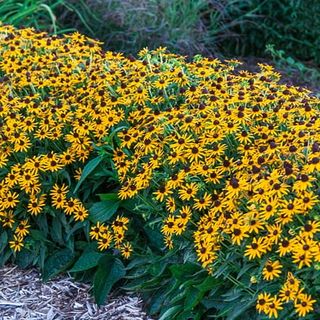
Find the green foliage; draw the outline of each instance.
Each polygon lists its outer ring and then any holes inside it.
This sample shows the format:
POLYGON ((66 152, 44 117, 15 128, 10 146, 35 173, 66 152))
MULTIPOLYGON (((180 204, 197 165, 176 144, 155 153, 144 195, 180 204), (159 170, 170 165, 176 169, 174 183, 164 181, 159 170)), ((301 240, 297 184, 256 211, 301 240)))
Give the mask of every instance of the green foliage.
MULTIPOLYGON (((95 30, 95 36, 105 42, 106 48, 121 50, 128 52, 135 53, 144 47, 155 48, 159 46, 165 46, 179 53, 191 55, 196 53, 213 54, 221 53, 225 55, 253 55, 264 56, 265 45, 272 44, 288 53, 288 55, 304 61, 313 59, 318 64, 320 60, 319 50, 320 22, 320 3, 315 1, 291 0, 280 1, 236 0, 227 1, 221 0, 190 0, 182 1, 160 0, 141 1, 133 0, 86 0, 88 5, 96 14, 101 23, 95 30)), ((88 21, 91 26, 95 24, 88 21)))
POLYGON ((252 14, 245 12, 243 13, 236 9, 243 1, 238 0, 228 1, 189 0, 185 1, 157 0, 143 1, 95 0, 97 1, 87 1, 88 6, 94 11, 102 22, 96 29, 96 37, 104 41, 106 48, 111 49, 123 50, 127 52, 136 53, 144 47, 155 48, 161 46, 165 46, 177 52, 188 55, 192 55, 200 52, 208 54, 217 53, 222 39, 233 35, 229 32, 230 28, 242 23, 252 14), (240 14, 231 21, 229 15, 229 11, 236 12, 240 14))
POLYGON ((270 54, 278 70, 282 71, 289 77, 295 81, 295 84, 302 85, 307 84, 312 87, 317 87, 319 83, 320 78, 320 74, 319 70, 313 67, 310 67, 303 63, 295 59, 290 56, 288 56, 284 50, 277 50, 274 45, 266 45, 266 53, 270 54))
POLYGON ((99 261, 98 268, 95 274, 94 281, 94 294, 97 304, 99 305, 103 304, 113 285, 118 281, 123 278, 126 272, 122 262, 118 259, 111 255, 104 255, 99 261))
POLYGON ((87 20, 91 19, 91 24, 96 18, 91 14, 89 9, 83 1, 77 1, 76 3, 66 0, 2 0, 0 3, 0 20, 2 23, 11 24, 18 27, 24 26, 29 27, 34 27, 39 30, 46 31, 54 34, 68 32, 77 30, 75 25, 66 26, 66 19, 73 18, 73 22, 77 21, 77 26, 81 26, 86 29, 87 32, 93 35, 93 31, 89 25, 87 20))
MULTIPOLYGON (((241 35, 241 37, 232 41, 225 42, 227 52, 245 55, 247 54, 260 56, 264 54, 264 49, 267 44, 274 44, 275 47, 285 51, 288 55, 304 61, 313 60, 318 64, 320 61, 319 48, 320 44, 319 40, 320 32, 320 4, 318 1, 306 0, 293 0, 275 1, 277 0, 265 1, 252 0, 243 2, 241 9, 242 12, 254 12, 255 16, 247 23, 237 25, 233 30, 237 33, 241 35)), ((231 12, 231 16, 237 16, 238 13, 231 12)))
MULTIPOLYGON (((243 286, 234 287, 234 282, 241 283, 242 278, 246 279, 244 274, 240 280, 235 279, 230 273, 226 272, 225 266, 220 267, 214 274, 210 275, 197 264, 192 261, 192 257, 190 249, 182 247, 163 256, 158 256, 154 252, 147 255, 133 257, 132 261, 127 267, 126 283, 122 288, 126 290, 142 293, 143 297, 147 304, 149 315, 160 315, 160 319, 166 320, 173 319, 207 319, 211 318, 222 319, 235 319, 240 315, 253 319, 254 313, 251 308, 255 303, 256 299, 255 290, 248 291, 243 284, 243 286), (224 272, 221 272, 221 268, 224 268, 224 272)), ((230 260, 226 263, 230 264, 230 260)))
POLYGON ((57 251, 46 259, 43 270, 42 275, 43 280, 46 281, 52 278, 66 270, 72 263, 74 259, 74 251, 67 248, 64 249, 60 250, 57 251))

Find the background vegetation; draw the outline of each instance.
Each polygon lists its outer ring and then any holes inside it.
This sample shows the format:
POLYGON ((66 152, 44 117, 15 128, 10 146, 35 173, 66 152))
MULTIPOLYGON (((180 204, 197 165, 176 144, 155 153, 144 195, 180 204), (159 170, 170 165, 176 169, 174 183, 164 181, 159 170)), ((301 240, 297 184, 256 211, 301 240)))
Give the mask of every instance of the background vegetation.
POLYGON ((114 50, 120 50, 131 53, 136 53, 142 48, 146 46, 152 49, 164 45, 177 53, 192 55, 198 53, 202 53, 210 55, 239 56, 268 56, 265 50, 268 44, 273 44, 275 48, 303 62, 318 64, 320 60, 320 3, 309 0, 260 1, 256 0, 183 0, 179 1, 163 0, 52 0, 7 0, 0 2, 0 17, 3 22, 18 25, 33 26, 39 29, 44 29, 52 33, 59 33, 76 30, 99 39, 105 43, 105 47, 114 50))
POLYGON ((147 46, 151 49, 164 45, 174 52, 186 55, 203 54, 208 56, 229 57, 258 57, 273 60, 279 69, 298 80, 297 84, 306 84, 316 88, 319 77, 318 67, 320 60, 320 3, 309 0, 260 1, 256 0, 184 0, 178 1, 162 0, 29 0, 0 0, 0 16, 2 21, 17 26, 31 26, 56 34, 78 30, 89 36, 103 41, 105 49, 121 51, 132 54, 147 46))

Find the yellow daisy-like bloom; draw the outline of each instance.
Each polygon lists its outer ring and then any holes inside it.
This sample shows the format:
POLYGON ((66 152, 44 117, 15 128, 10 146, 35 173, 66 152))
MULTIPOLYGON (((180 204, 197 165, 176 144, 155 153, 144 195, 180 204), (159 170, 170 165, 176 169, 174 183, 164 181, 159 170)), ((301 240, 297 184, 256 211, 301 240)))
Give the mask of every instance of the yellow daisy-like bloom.
POLYGON ((106 231, 98 241, 98 249, 102 251, 107 249, 109 248, 112 241, 112 237, 111 233, 107 232, 106 231))
POLYGON ((106 230, 107 232, 107 227, 105 227, 103 223, 97 222, 97 224, 91 227, 91 230, 89 234, 91 239, 98 240, 102 235, 106 230))
POLYGON ((244 255, 247 256, 250 260, 256 258, 256 257, 260 258, 262 254, 266 252, 266 248, 267 246, 264 239, 260 238, 254 238, 251 244, 246 246, 247 249, 246 250, 244 255))
POLYGON ((35 216, 41 213, 45 204, 46 199, 46 195, 43 194, 39 197, 31 197, 28 204, 28 211, 31 215, 35 215, 35 216))
POLYGON ((66 200, 63 208, 65 213, 68 215, 75 214, 75 212, 77 212, 81 203, 78 199, 72 197, 66 200))
POLYGON ((13 240, 9 241, 10 248, 15 252, 17 252, 22 251, 20 250, 24 247, 23 238, 21 236, 15 235, 13 236, 13 240))
POLYGON ((11 210, 8 211, 0 212, 0 220, 3 226, 3 227, 12 228, 15 221, 13 211, 11 210))
POLYGON ((84 206, 83 204, 79 204, 76 208, 74 212, 73 211, 73 215, 75 219, 75 221, 83 221, 89 216, 89 212, 88 211, 84 206))
POLYGON ((184 186, 183 185, 179 191, 179 195, 181 200, 189 200, 195 197, 196 194, 198 190, 198 185, 195 183, 189 183, 184 186))
POLYGON ((299 317, 304 317, 314 309, 313 306, 313 304, 317 301, 313 299, 312 298, 310 295, 301 293, 302 294, 299 294, 294 304, 295 310, 297 313, 299 317))
POLYGON ((131 256, 132 250, 133 252, 132 245, 128 242, 122 245, 120 251, 121 249, 121 253, 124 258, 128 259, 131 256))
POLYGON ((15 231, 15 234, 17 234, 17 236, 23 238, 28 234, 29 234, 30 230, 29 232, 30 224, 29 225, 28 220, 24 220, 20 222, 15 231))
POLYGON ((262 312, 266 313, 267 308, 268 310, 268 305, 271 303, 272 299, 271 294, 267 293, 260 293, 258 296, 256 306, 256 308, 260 314, 262 312))
POLYGON ((278 260, 274 261, 268 261, 262 271, 263 277, 265 280, 269 281, 279 277, 281 273, 282 266, 278 260))
POLYGON ((270 318, 275 317, 273 318, 278 318, 278 312, 283 309, 282 303, 280 299, 276 296, 273 296, 264 311, 265 314, 270 318))

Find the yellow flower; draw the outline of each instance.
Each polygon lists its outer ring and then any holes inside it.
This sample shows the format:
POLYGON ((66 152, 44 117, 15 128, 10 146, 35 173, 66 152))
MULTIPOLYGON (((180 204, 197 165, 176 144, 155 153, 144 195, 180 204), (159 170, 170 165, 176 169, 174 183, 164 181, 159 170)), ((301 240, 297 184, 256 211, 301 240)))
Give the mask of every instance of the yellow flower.
POLYGON ((121 249, 121 253, 124 258, 128 259, 131 256, 132 250, 133 252, 132 245, 128 242, 122 245, 120 251, 121 249))
POLYGON ((275 296, 269 301, 269 302, 264 312, 269 318, 275 317, 273 318, 278 318, 278 312, 283 309, 282 303, 280 299, 275 296))
POLYGON ((248 256, 249 260, 256 258, 256 257, 260 258, 262 255, 262 254, 266 252, 266 248, 267 246, 264 239, 262 238, 258 238, 254 237, 252 242, 251 244, 246 246, 245 256, 248 256))
POLYGON ((28 234, 29 234, 30 230, 29 232, 30 224, 28 224, 28 220, 24 220, 22 221, 21 221, 19 225, 17 227, 15 231, 15 234, 19 237, 23 238, 24 237, 28 234))
POLYGON ((14 250, 14 252, 19 252, 24 246, 23 242, 23 238, 19 236, 15 235, 13 236, 13 240, 9 241, 10 248, 14 250))
POLYGON ((295 310, 298 314, 299 317, 304 317, 314 309, 313 306, 313 305, 316 301, 317 300, 313 300, 311 296, 307 294, 300 293, 294 303, 295 310))
POLYGON ((282 266, 278 260, 274 261, 270 261, 270 259, 266 264, 262 271, 263 276, 264 280, 265 280, 269 281, 279 277, 281 273, 282 266))
POLYGON ((102 251, 108 249, 110 246, 112 239, 112 235, 108 232, 104 232, 106 233, 103 233, 102 237, 99 238, 98 243, 98 249, 102 251))

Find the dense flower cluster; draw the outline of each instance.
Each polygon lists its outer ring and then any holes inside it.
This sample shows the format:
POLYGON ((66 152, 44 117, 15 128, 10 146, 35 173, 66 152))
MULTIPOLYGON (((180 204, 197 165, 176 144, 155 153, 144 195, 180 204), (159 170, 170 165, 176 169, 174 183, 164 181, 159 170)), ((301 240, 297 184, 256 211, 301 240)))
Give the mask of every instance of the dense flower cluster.
MULTIPOLYGON (((190 63, 183 57, 167 53, 163 47, 151 52, 146 49, 139 52, 139 59, 125 58, 120 53, 102 52, 98 43, 77 33, 63 37, 51 36, 28 29, 18 30, 6 26, 0 28, 0 151, 0 213, 2 228, 12 229, 11 248, 18 252, 23 245, 23 238, 28 235, 32 218, 53 210, 61 210, 73 221, 82 221, 90 215, 83 203, 70 190, 67 181, 75 181, 80 178, 82 168, 97 146, 102 146, 108 136, 114 166, 121 184, 118 194, 120 199, 139 197, 159 203, 163 210, 153 213, 154 225, 163 218, 161 228, 167 248, 172 248, 185 235, 192 234, 192 244, 202 266, 212 272, 225 248, 233 248, 243 254, 245 260, 256 264, 263 263, 263 268, 256 281, 275 284, 271 292, 263 292, 258 295, 256 309, 270 317, 278 317, 283 308, 291 308, 301 317, 313 311, 317 302, 308 292, 304 282, 312 272, 319 274, 320 253, 319 188, 318 179, 320 166, 319 117, 319 100, 307 90, 279 83, 280 76, 270 66, 262 65, 257 73, 235 70, 238 62, 233 60, 222 62, 216 59, 196 57, 190 63)), ((107 225, 102 221, 91 227, 90 238, 96 240, 101 251, 113 246, 128 258, 132 250, 131 246, 125 239, 129 221, 125 216, 117 216, 111 225, 107 225)))
MULTIPOLYGON (((94 144, 99 144, 110 132, 110 128, 124 118, 124 111, 118 107, 118 102, 107 89, 119 76, 119 65, 121 61, 121 55, 110 53, 102 53, 98 43, 78 33, 62 37, 52 36, 27 29, 17 30, 9 26, 1 26, 0 31, 0 182, 0 227, 13 230, 10 246, 14 251, 20 251, 24 244, 24 239, 28 234, 32 218, 42 214, 56 215, 59 210, 71 217, 70 222, 86 220, 89 213, 80 199, 74 197, 65 182, 77 182, 81 175, 81 169, 94 149, 94 144)), ((119 237, 111 240, 118 245, 126 257, 130 254, 129 245, 120 246, 121 242, 119 237)), ((106 243, 98 248, 107 249, 106 243)))
MULTIPOLYGON (((197 225, 194 235, 194 244, 200 263, 210 271, 218 258, 223 245, 240 246, 246 259, 253 260, 267 259, 262 274, 262 280, 282 283, 281 291, 287 289, 287 282, 283 282, 288 272, 300 269, 315 268, 320 261, 318 198, 318 180, 320 166, 319 119, 319 99, 314 97, 305 89, 279 84, 279 76, 270 66, 260 65, 260 72, 253 74, 245 71, 233 72, 235 61, 221 62, 217 60, 202 58, 188 64, 181 58, 170 56, 159 50, 155 53, 141 52, 142 58, 149 63, 140 72, 141 101, 128 115, 129 127, 120 132, 121 146, 114 154, 114 161, 123 182, 119 195, 123 199, 133 197, 146 188, 150 188, 154 199, 163 204, 165 214, 162 229, 166 244, 170 249, 178 237, 197 225)), ((292 301, 297 312, 302 316, 311 311, 315 301, 300 288, 290 289, 290 295, 268 296, 262 308, 258 303, 257 309, 269 315, 277 317, 284 304, 292 301)))

